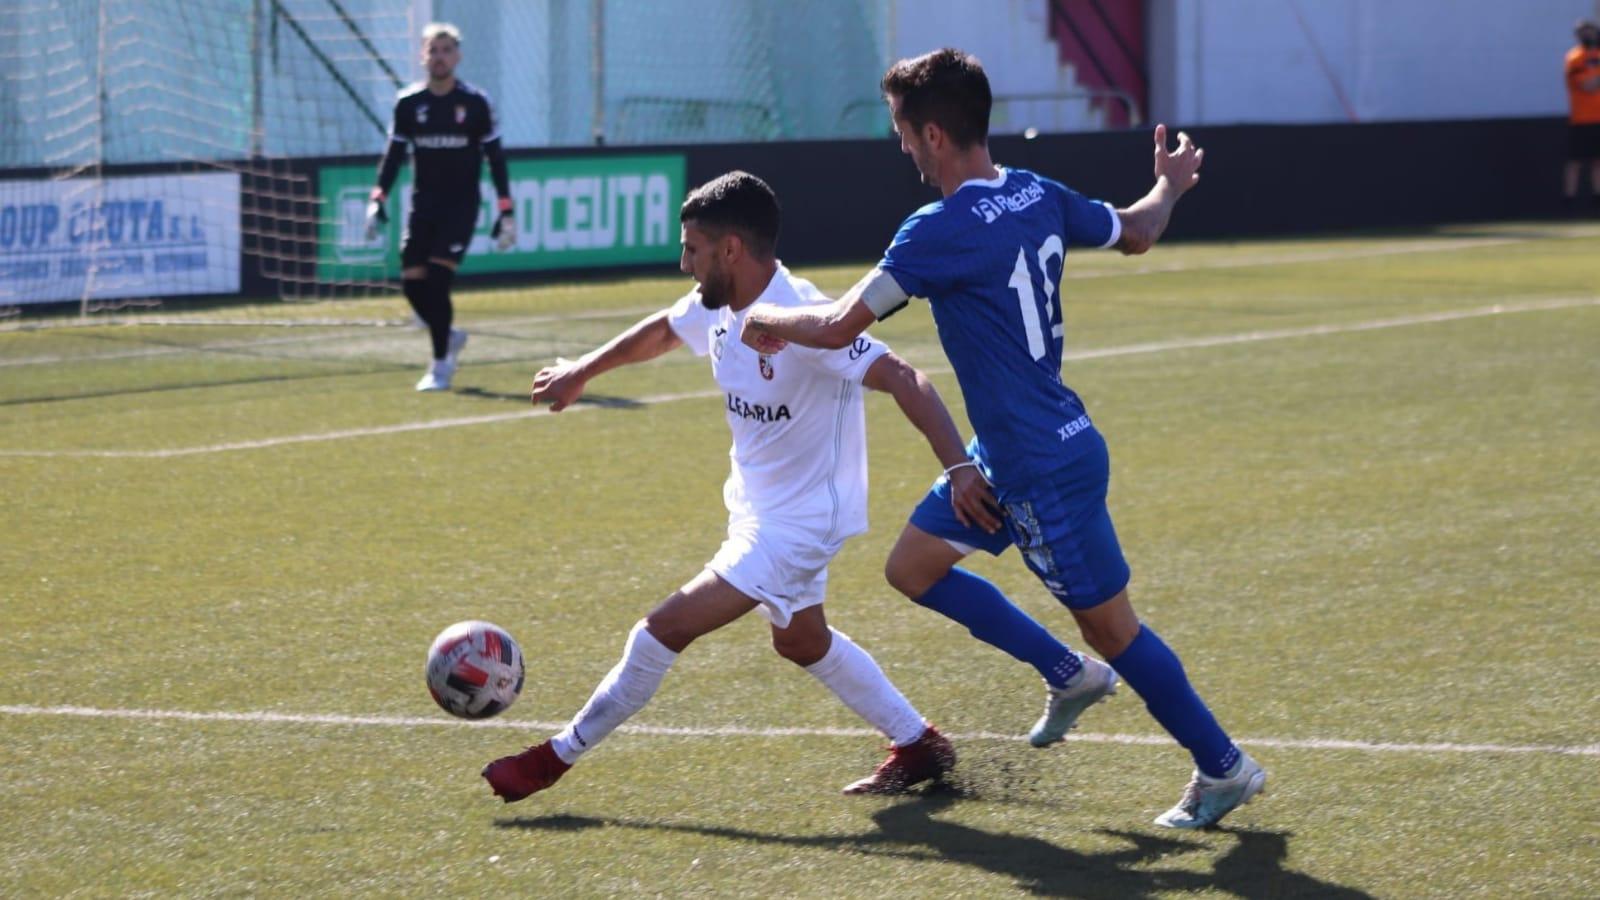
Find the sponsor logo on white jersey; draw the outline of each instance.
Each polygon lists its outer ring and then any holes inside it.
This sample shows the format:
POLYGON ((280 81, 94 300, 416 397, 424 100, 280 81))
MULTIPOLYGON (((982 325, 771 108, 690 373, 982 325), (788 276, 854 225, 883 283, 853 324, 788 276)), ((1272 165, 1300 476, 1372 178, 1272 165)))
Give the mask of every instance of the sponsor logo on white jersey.
POLYGON ((727 409, 743 418, 761 423, 767 423, 793 419, 787 404, 769 405, 749 402, 729 392, 727 396, 727 409))

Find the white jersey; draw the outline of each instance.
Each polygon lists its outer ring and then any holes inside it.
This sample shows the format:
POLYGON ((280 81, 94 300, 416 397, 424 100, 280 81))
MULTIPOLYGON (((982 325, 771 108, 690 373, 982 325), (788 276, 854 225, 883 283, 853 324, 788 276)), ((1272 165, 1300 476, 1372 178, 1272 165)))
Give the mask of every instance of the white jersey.
MULTIPOLYGON (((739 340, 745 311, 704 308, 697 288, 672 305, 668 315, 669 326, 697 356, 711 355, 714 378, 723 391, 727 420, 732 433, 731 470, 723 495, 732 519, 752 518, 798 526, 828 545, 867 530, 867 463, 862 380, 869 367, 889 349, 863 333, 848 349, 824 350, 791 345, 774 355, 762 355, 739 340)), ((829 299, 806 280, 794 277, 782 265, 756 302, 788 307, 828 303, 829 299)))

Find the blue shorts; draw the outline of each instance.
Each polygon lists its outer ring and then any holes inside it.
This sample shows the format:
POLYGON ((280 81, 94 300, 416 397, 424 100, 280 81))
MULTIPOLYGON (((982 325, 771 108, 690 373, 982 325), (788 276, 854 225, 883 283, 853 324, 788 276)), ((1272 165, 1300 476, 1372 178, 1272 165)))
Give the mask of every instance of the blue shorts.
POLYGON ((1004 509, 1004 528, 994 534, 959 523, 951 504, 948 479, 941 477, 912 513, 910 523, 928 534, 998 556, 1009 546, 1016 544, 1026 564, 1060 602, 1072 609, 1089 609, 1115 596, 1126 587, 1131 573, 1122 553, 1106 503, 1110 461, 1103 439, 1096 431, 1080 435, 1077 440, 1091 440, 1096 445, 1066 467, 1019 490, 999 492, 997 497, 1004 509))

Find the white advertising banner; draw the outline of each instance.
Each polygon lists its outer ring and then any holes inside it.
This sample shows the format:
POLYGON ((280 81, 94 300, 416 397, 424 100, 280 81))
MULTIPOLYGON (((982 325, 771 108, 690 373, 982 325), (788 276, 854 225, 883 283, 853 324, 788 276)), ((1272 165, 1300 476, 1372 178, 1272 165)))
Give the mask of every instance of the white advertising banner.
POLYGON ((237 293, 240 289, 240 181, 238 173, 213 173, 18 181, 0 181, 0 306, 69 300, 237 293))

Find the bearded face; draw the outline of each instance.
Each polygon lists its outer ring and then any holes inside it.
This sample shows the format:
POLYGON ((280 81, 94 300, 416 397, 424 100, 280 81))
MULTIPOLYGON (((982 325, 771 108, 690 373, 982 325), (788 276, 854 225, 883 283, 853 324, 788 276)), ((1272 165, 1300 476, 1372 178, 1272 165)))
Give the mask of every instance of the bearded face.
POLYGON ((722 242, 719 237, 705 230, 693 221, 683 222, 681 233, 682 251, 680 261, 680 270, 694 278, 698 284, 702 305, 709 309, 717 309, 728 305, 734 298, 734 282, 732 274, 723 261, 720 253, 722 242))

